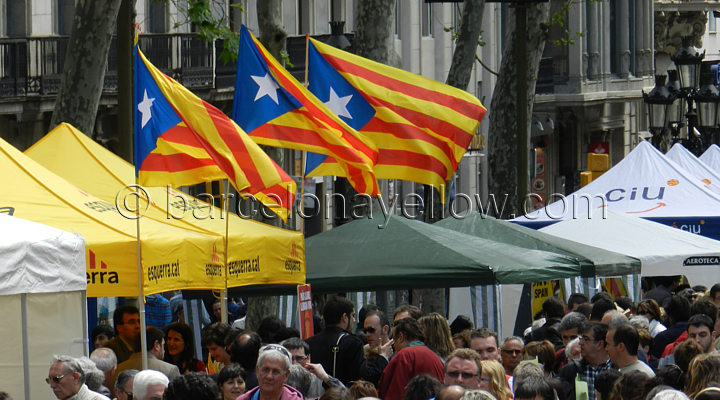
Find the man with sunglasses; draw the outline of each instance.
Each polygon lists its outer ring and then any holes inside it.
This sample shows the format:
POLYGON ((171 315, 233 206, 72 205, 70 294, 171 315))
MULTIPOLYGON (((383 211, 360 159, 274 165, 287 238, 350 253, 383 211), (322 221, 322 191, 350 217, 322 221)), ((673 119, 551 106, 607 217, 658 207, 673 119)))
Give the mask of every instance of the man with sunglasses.
POLYGON ((115 383, 114 392, 116 400, 133 400, 133 383, 134 377, 139 371, 135 369, 131 369, 123 371, 119 374, 115 383))
POLYGON ((89 390, 85 383, 85 377, 80 363, 74 357, 63 355, 55 356, 52 364, 49 369, 48 378, 45 379, 49 385, 57 399, 62 400, 109 400, 106 396, 89 390))
POLYGON ((364 353, 362 340, 353 334, 355 323, 354 304, 346 298, 338 296, 330 296, 323 309, 323 316, 326 326, 321 332, 307 339, 313 359, 321 364, 327 373, 337 378, 346 385, 355 380, 362 379, 376 384, 388 362, 389 357, 392 353, 391 347, 392 341, 380 347, 381 356, 371 361, 367 360, 364 353))
POLYGON ((480 355, 474 350, 465 348, 461 348, 453 351, 448 357, 444 373, 444 385, 459 385, 469 389, 480 389, 481 375, 482 371, 480 362, 481 362, 480 355))
POLYGON ((390 338, 389 337, 390 328, 388 319, 382 311, 378 309, 373 309, 368 311, 363 322, 363 331, 368 342, 365 349, 366 358, 370 359, 377 355, 379 351, 379 347, 389 342, 390 338))
POLYGON ((522 339, 516 336, 507 337, 500 346, 502 362, 506 375, 512 376, 515 368, 523 358, 523 350, 524 344, 522 339))

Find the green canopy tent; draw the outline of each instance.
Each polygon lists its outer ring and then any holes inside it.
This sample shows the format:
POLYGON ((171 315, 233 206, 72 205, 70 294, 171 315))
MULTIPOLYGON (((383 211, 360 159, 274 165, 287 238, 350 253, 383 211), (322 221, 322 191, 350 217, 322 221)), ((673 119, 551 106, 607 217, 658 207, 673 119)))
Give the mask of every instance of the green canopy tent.
POLYGON ((391 215, 389 219, 360 219, 306 239, 307 279, 315 291, 344 291, 467 286, 471 284, 488 285, 507 283, 522 283, 580 275, 583 263, 575 257, 541 250, 522 248, 508 244, 472 236, 425 223, 391 215))
POLYGON ((640 263, 639 259, 558 237, 513 223, 501 220, 479 213, 473 213, 464 218, 446 218, 433 225, 438 226, 473 236, 497 241, 528 249, 540 250, 562 254, 574 257, 581 261, 584 268, 582 276, 598 276, 603 277, 628 275, 640 273, 640 263))
MULTIPOLYGON (((414 288, 457 287, 472 285, 490 285, 512 283, 526 283, 577 276, 587 269, 583 262, 574 256, 521 247, 469 235, 421 222, 392 215, 386 222, 384 218, 359 219, 306 239, 307 282, 312 285, 313 293, 414 288)), ((257 286, 232 289, 232 293, 248 295, 261 293, 271 288, 257 286)), ((273 293, 293 293, 294 287, 273 286, 273 293)))

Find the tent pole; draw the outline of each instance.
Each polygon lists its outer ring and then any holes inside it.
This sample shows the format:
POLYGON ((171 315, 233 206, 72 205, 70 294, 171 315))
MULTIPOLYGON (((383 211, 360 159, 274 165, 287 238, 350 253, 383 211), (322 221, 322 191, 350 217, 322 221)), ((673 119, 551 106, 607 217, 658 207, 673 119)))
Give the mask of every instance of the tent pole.
POLYGON ((138 289, 138 305, 140 320, 140 326, 141 330, 140 335, 141 342, 142 368, 144 370, 148 369, 147 339, 146 334, 145 305, 143 282, 142 260, 141 253, 140 222, 139 200, 140 194, 136 184, 136 205, 135 209, 136 213, 136 232, 137 254, 138 289))
POLYGON ((30 399, 30 375, 29 346, 28 342, 29 338, 28 333, 27 299, 27 294, 25 293, 20 294, 21 312, 22 351, 23 357, 24 390, 26 399, 30 399))
POLYGON ((227 306, 228 298, 228 254, 229 210, 229 188, 230 184, 228 179, 223 180, 225 191, 223 199, 222 197, 223 205, 223 213, 225 220, 224 254, 225 283, 221 295, 221 322, 225 323, 229 323, 228 310, 227 306))

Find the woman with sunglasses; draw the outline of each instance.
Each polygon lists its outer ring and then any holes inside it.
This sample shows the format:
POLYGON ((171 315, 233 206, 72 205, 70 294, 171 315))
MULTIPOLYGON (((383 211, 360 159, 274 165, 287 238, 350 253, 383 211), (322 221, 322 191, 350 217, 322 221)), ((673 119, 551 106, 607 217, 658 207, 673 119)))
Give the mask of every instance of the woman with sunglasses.
POLYGON ((165 331, 166 335, 166 344, 167 350, 165 353, 165 361, 176 365, 182 374, 186 374, 190 372, 207 372, 206 366, 202 361, 198 360, 194 357, 193 346, 193 335, 190 328, 187 324, 180 322, 176 322, 167 326, 165 331))

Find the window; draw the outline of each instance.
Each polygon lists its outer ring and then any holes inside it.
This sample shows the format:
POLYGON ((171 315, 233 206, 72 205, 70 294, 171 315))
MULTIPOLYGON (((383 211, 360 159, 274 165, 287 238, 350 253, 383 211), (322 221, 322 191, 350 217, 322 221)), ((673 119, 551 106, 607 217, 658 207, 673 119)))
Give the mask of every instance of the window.
POLYGON ((311 8, 308 0, 298 0, 298 34, 302 35, 310 32, 310 18, 311 8))
POLYGON ((70 35, 71 33, 73 20, 74 16, 75 8, 74 0, 57 0, 57 34, 62 35, 70 35))
POLYGON ((433 36, 432 23, 432 3, 422 3, 421 8, 422 12, 421 15, 422 20, 421 22, 422 36, 429 37, 433 36))
POLYGON ((716 24, 716 17, 714 12, 710 11, 708 14, 708 31, 711 32, 715 32, 717 31, 716 24))
POLYGON ((6 33, 8 37, 25 37, 27 28, 26 23, 26 0, 13 0, 11 1, 6 1, 6 5, 7 9, 6 14, 6 33))
POLYGON ((400 12, 399 1, 395 1, 395 9, 394 13, 395 13, 394 17, 395 22, 394 25, 395 35, 399 40, 400 38, 400 27, 399 29, 400 23, 400 12))
POLYGON ((148 29, 150 33, 167 33, 166 14, 167 16, 166 8, 166 4, 161 2, 151 1, 148 5, 148 17, 149 22, 148 29))

